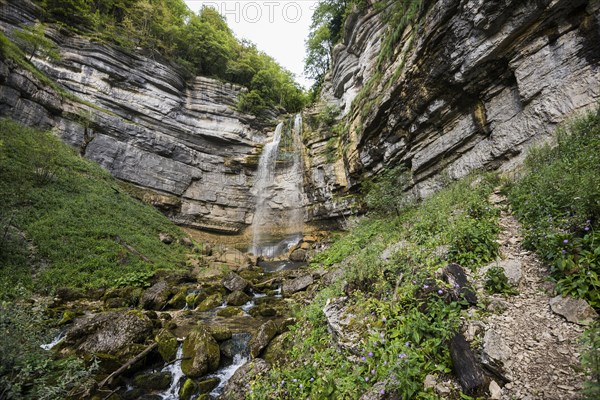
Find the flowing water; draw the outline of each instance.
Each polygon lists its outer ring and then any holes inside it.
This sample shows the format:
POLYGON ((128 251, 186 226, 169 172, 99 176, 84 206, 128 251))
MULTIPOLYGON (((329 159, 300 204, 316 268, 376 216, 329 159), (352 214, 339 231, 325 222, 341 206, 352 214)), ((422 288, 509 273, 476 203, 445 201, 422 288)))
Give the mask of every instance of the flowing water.
POLYGON ((163 400, 179 400, 179 391, 181 384, 181 382, 184 377, 184 375, 181 369, 183 346, 184 345, 180 345, 176 354, 176 362, 166 365, 160 372, 168 372, 172 375, 172 380, 169 389, 160 395, 163 400))
POLYGON ((300 241, 302 237, 304 216, 304 196, 303 169, 301 149, 302 119, 298 113, 291 123, 281 123, 277 126, 272 141, 264 146, 263 151, 259 159, 256 179, 252 192, 256 198, 255 212, 251 229, 252 233, 252 243, 249 251, 255 255, 272 258, 285 254, 292 246, 300 241))
POLYGON ((65 335, 65 331, 61 331, 50 343, 46 344, 42 344, 40 347, 45 350, 50 350, 58 344, 64 339, 65 335))

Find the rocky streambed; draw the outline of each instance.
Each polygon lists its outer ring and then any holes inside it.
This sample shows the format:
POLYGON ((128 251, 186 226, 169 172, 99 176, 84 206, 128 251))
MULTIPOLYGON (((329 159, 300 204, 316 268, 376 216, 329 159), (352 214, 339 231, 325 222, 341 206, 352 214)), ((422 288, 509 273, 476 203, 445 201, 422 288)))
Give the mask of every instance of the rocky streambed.
POLYGON ((63 330, 59 339, 45 348, 63 355, 74 354, 98 364, 96 383, 78 398, 111 399, 186 399, 243 398, 247 384, 255 372, 268 368, 269 363, 279 358, 284 348, 287 328, 296 321, 292 317, 294 309, 301 305, 323 275, 325 271, 308 271, 303 263, 282 263, 280 267, 273 263, 265 263, 238 250, 223 249, 215 254, 208 247, 190 257, 188 271, 159 271, 152 276, 146 288, 128 287, 89 291, 84 294, 75 290, 60 290, 50 309, 57 317, 62 315, 63 330))

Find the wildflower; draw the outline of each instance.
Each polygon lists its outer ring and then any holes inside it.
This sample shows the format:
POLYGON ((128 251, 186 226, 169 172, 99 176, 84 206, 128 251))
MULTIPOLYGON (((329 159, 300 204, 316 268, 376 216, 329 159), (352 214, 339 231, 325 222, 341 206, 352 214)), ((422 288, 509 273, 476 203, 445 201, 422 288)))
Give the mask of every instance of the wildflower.
POLYGON ((381 332, 379 336, 382 338, 384 338, 384 336, 385 336, 383 332, 381 332))
POLYGON ((314 381, 314 377, 311 377, 310 380, 312 383, 314 381))
POLYGON ((408 356, 404 353, 402 353, 397 357, 400 359, 406 358, 408 356))
POLYGON ((300 388, 302 389, 303 388, 303 384, 300 384, 299 387, 300 388))
POLYGON ((365 377, 365 381, 368 382, 369 381, 369 377, 365 377))
POLYGON ((364 356, 362 356, 361 359, 364 363, 366 361, 366 357, 364 356))
POLYGON ((561 252, 564 254, 568 252, 564 249, 561 250, 561 252))
POLYGON ((410 347, 410 342, 407 341, 405 344, 406 347, 410 347))
POLYGON ((569 242, 568 239, 564 239, 563 242, 565 244, 567 244, 569 242))
POLYGON ((423 286, 424 289, 428 289, 429 287, 429 285, 425 284, 423 286))
POLYGON ((371 357, 373 357, 373 352, 368 352, 368 356, 371 357))
POLYGON ((371 369, 371 374, 373 374, 373 376, 376 372, 376 371, 374 368, 372 371, 371 369))
POLYGON ((384 361, 383 364, 386 365, 387 365, 387 361, 384 361))
POLYGON ((282 387, 285 383, 285 380, 282 380, 280 384, 282 387))
POLYGON ((385 322, 387 319, 384 315, 382 318, 382 322, 383 320, 385 322))
POLYGON ((383 389, 381 389, 380 394, 384 395, 385 394, 385 390, 383 389))
POLYGON ((443 294, 443 290, 441 289, 439 289, 438 292, 439 295, 442 295, 443 294))
POLYGON ((589 231, 590 229, 589 225, 588 227, 587 225, 584 229, 585 231, 589 231))
POLYGON ((376 340, 373 344, 375 345, 373 346, 377 346, 378 344, 378 343, 376 340))

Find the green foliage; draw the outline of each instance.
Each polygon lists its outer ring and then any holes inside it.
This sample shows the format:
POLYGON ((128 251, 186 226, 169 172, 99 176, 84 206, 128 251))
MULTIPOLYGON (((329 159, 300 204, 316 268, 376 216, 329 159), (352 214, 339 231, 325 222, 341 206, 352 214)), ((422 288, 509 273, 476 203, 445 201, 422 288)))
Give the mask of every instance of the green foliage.
POLYGON ((555 146, 547 145, 531 150, 525 164, 524 177, 509 185, 508 194, 514 211, 525 227, 525 245, 537 251, 550 265, 552 275, 557 281, 557 286, 561 293, 574 295, 585 299, 596 308, 600 307, 600 234, 597 229, 600 218, 600 181, 598 177, 600 162, 600 117, 597 112, 590 112, 557 131, 555 146))
POLYGON ((113 286, 126 277, 143 277, 160 268, 173 269, 184 265, 184 247, 176 244, 168 245, 161 243, 158 236, 162 231, 176 238, 181 236, 180 230, 153 208, 142 204, 119 191, 117 182, 105 171, 93 163, 82 159, 53 135, 26 128, 7 120, 0 120, 0 139, 3 143, 0 166, 0 224, 2 239, 0 251, 0 297, 14 297, 14 288, 19 284, 45 291, 64 286, 84 288, 113 286))
POLYGON ((583 394, 585 399, 591 400, 600 398, 600 323, 596 322, 589 326, 583 334, 581 340, 583 346, 582 357, 582 365, 587 369, 590 376, 590 380, 584 383, 583 394))
MULTIPOLYGON (((2 337, 0 344, 0 399, 50 399, 55 400, 68 398, 76 392, 81 392, 92 383, 91 375, 96 367, 94 364, 87 366, 80 360, 75 358, 55 359, 51 351, 46 351, 40 348, 41 344, 50 342, 52 336, 56 335, 56 330, 48 330, 43 312, 43 305, 37 304, 32 305, 5 301, 0 303, 0 333, 2 337)), ((24 297, 28 295, 26 291, 19 289, 20 296, 24 297)))
MULTIPOLYGON (((488 206, 487 198, 499 181, 493 176, 473 177, 454 183, 417 205, 403 209, 399 216, 392 215, 381 218, 365 218, 346 235, 339 235, 328 249, 314 257, 312 267, 341 267, 344 272, 341 281, 319 292, 309 305, 298 311, 298 323, 292 330, 293 342, 289 361, 253 383, 250 399, 290 398, 356 399, 378 382, 385 385, 385 391, 400 398, 431 399, 434 395, 425 391, 422 384, 427 374, 445 375, 452 370, 446 342, 456 330, 460 319, 460 304, 446 302, 447 286, 433 278, 434 271, 449 262, 439 249, 452 245, 458 231, 474 232, 480 229, 497 233, 498 211, 488 206), (353 344, 360 353, 359 357, 337 347, 329 331, 322 311, 328 298, 348 296, 347 311, 351 316, 348 329, 357 333, 359 340, 353 344), (336 285, 342 281, 347 282, 345 293, 336 285)), ((497 242, 486 243, 491 248, 468 249, 469 256, 481 260, 497 252, 497 242), (473 251, 483 251, 486 255, 477 255, 473 251)), ((477 267, 478 262, 467 265, 477 267)))
POLYGON ((27 26, 19 30, 14 31, 13 34, 17 42, 25 52, 29 53, 29 62, 35 55, 40 54, 49 57, 54 60, 58 60, 60 57, 57 46, 50 40, 45 37, 45 25, 38 23, 32 26, 27 26))
POLYGON ((404 167, 400 166, 391 169, 387 169, 373 181, 363 181, 361 188, 363 193, 366 193, 365 200, 369 211, 383 216, 388 215, 394 215, 399 216, 402 210, 414 202, 415 198, 406 190, 411 180, 410 174, 404 167))
POLYGON ((101 1, 73 0, 38 0, 49 21, 61 24, 67 29, 104 41, 113 42, 126 48, 142 47, 158 53, 190 69, 190 73, 215 77, 245 86, 250 90, 242 95, 239 104, 240 110, 261 116, 266 108, 282 108, 288 112, 299 112, 305 104, 304 92, 295 81, 293 74, 282 67, 251 43, 240 41, 235 37, 222 16, 212 7, 203 7, 197 15, 189 10, 183 0, 107 0, 101 1))
POLYGON ((499 267, 492 267, 486 272, 485 277, 485 281, 484 286, 486 290, 490 293, 498 293, 512 295, 517 294, 516 290, 511 286, 505 274, 503 269, 499 267))

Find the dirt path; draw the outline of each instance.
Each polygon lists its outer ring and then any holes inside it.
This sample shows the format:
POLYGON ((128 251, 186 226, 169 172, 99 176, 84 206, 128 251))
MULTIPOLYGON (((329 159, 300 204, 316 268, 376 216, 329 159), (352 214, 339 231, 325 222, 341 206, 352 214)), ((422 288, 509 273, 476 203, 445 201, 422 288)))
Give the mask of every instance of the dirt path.
POLYGON ((518 281, 518 295, 508 297, 500 295, 488 296, 490 308, 497 310, 482 321, 485 332, 483 339, 484 358, 487 353, 491 364, 501 365, 504 376, 510 380, 502 389, 502 393, 497 393, 496 398, 511 400, 516 399, 542 399, 546 400, 577 399, 585 377, 580 366, 578 338, 585 328, 576 324, 570 323, 552 311, 549 302, 553 295, 553 285, 547 281, 548 271, 536 255, 522 248, 521 226, 511 213, 504 197, 495 192, 490 198, 490 202, 501 209, 499 244, 502 257, 498 264, 509 265, 513 281, 518 281))

